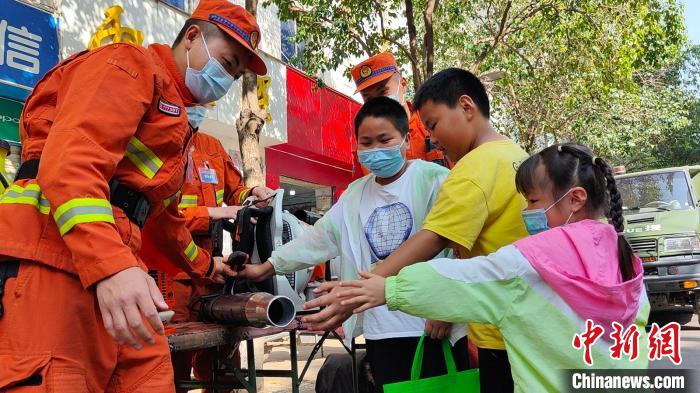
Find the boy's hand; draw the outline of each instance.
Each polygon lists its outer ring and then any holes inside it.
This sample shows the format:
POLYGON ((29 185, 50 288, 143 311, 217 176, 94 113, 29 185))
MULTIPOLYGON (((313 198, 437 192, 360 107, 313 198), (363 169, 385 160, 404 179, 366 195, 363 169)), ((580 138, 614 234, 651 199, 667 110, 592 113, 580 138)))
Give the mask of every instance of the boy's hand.
POLYGON ((111 337, 120 344, 126 343, 137 349, 141 349, 142 345, 137 338, 148 344, 154 344, 155 340, 143 322, 144 317, 158 335, 164 335, 164 328, 157 311, 169 309, 154 280, 148 274, 137 267, 132 267, 121 271, 97 283, 96 288, 96 296, 105 328, 111 337))
POLYGON ((338 327, 353 314, 353 305, 345 306, 341 305, 341 300, 338 296, 339 293, 349 290, 349 288, 342 288, 339 282, 327 282, 322 284, 313 291, 317 294, 326 292, 330 292, 304 304, 306 310, 318 307, 326 307, 319 312, 309 316, 302 318, 302 321, 308 329, 320 331, 327 331, 338 327))
POLYGON ((340 293, 336 296, 343 299, 340 305, 347 306, 352 306, 356 307, 352 312, 359 313, 371 308, 386 304, 385 291, 385 278, 368 272, 360 272, 360 275, 364 280, 346 281, 340 283, 341 287, 353 288, 340 293))
POLYGON ((452 324, 448 322, 437 321, 431 320, 427 320, 425 327, 425 334, 433 339, 443 339, 449 335, 452 327, 452 324))
POLYGON ((274 267, 269 260, 261 264, 244 264, 240 270, 234 273, 234 276, 238 277, 239 279, 243 279, 255 282, 258 282, 263 280, 274 275, 275 271, 274 267))

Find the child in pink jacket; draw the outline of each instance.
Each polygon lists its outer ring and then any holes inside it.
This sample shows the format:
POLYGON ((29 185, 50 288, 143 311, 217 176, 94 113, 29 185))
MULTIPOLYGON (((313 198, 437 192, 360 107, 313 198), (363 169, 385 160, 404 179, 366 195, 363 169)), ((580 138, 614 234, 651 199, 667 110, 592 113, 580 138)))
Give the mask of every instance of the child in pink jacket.
POLYGON ((503 334, 517 392, 560 392, 570 390, 572 379, 564 378, 563 370, 593 368, 647 368, 646 329, 649 307, 642 280, 643 268, 623 236, 622 202, 610 166, 584 146, 573 144, 562 144, 549 147, 527 159, 519 168, 516 177, 517 188, 527 199, 528 207, 522 214, 530 236, 487 256, 465 260, 439 259, 406 267, 397 276, 388 278, 362 273, 365 280, 342 283, 356 289, 348 291, 344 304, 358 303, 358 312, 386 303, 389 308, 425 318, 460 323, 474 322, 495 324, 503 334), (618 360, 609 355, 615 323, 639 331, 637 358, 624 354, 618 360), (575 347, 575 336, 586 330, 588 319, 605 331, 591 346, 588 360, 584 346, 575 347), (610 224, 598 220, 606 215, 610 224))

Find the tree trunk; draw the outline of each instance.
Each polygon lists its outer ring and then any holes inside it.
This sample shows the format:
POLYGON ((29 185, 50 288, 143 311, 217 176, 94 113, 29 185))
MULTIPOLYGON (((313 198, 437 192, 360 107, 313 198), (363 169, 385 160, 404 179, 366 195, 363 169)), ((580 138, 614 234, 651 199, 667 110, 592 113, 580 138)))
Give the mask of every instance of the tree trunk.
POLYGON ((428 0, 426 8, 423 14, 425 30, 424 37, 425 61, 425 69, 423 75, 426 80, 432 76, 434 65, 434 42, 433 19, 434 13, 438 3, 438 0, 428 0))
POLYGON ((411 65, 413 76, 414 91, 417 91, 423 81, 420 64, 417 63, 418 59, 417 38, 417 34, 415 24, 412 0, 405 0, 405 15, 407 22, 407 29, 409 37, 409 43, 410 53, 412 58, 411 65))
MULTIPOLYGON (((261 130, 265 123, 266 114, 259 108, 257 88, 257 75, 247 72, 242 76, 242 102, 240 116, 236 123, 243 168, 244 181, 246 186, 263 186, 265 183, 265 177, 263 171, 263 164, 260 151, 259 140, 261 130)), ((257 0, 246 0, 245 5, 247 10, 254 16, 257 14, 257 0)))

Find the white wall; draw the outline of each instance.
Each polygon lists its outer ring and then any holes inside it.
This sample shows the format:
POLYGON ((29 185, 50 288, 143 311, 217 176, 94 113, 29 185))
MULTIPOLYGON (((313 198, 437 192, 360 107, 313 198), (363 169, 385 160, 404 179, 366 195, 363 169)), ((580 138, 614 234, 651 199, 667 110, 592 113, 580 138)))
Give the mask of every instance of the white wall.
MULTIPOLYGON (((155 43, 172 43, 188 15, 156 0, 60 0, 59 11, 61 18, 60 26, 61 53, 64 58, 86 48, 91 36, 104 19, 104 10, 115 4, 122 6, 124 12, 121 17, 122 26, 136 28, 144 32, 144 45, 155 43)), ((287 135, 286 126, 287 121, 286 94, 286 70, 284 64, 277 60, 281 57, 280 26, 276 16, 276 7, 258 9, 258 22, 262 31, 262 38, 259 48, 268 67, 268 74, 272 79, 269 91, 271 120, 264 128, 261 137, 261 146, 267 146, 286 142, 287 135)), ((229 94, 220 100, 215 108, 208 113, 202 129, 220 138, 226 148, 238 148, 237 135, 235 129, 235 122, 238 117, 241 100, 241 87, 239 82, 234 85, 229 94)), ((243 1, 236 0, 232 3, 243 5, 243 1)))
MULTIPOLYGON (((287 138, 287 103, 286 80, 286 66, 278 60, 274 59, 267 55, 263 54, 263 58, 268 68, 268 76, 272 78, 268 93, 270 106, 269 111, 272 119, 266 123, 261 133, 260 144, 264 147, 286 142, 287 138)), ((237 82, 228 95, 218 102, 216 107, 207 114, 207 118, 200 127, 207 132, 218 137, 227 148, 234 148, 238 151, 238 141, 235 129, 235 123, 238 118, 241 101, 241 84, 237 82)))

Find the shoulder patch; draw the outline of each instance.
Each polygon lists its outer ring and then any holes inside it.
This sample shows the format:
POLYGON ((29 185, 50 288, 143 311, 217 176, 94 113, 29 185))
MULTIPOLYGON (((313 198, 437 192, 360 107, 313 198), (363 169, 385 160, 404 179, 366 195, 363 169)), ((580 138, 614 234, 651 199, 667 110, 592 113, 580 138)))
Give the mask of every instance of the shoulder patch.
POLYGON ((181 113, 181 109, 180 106, 171 103, 165 100, 161 96, 158 103, 158 110, 162 113, 169 116, 179 117, 181 113))

